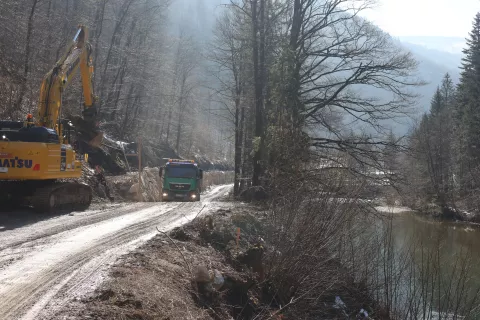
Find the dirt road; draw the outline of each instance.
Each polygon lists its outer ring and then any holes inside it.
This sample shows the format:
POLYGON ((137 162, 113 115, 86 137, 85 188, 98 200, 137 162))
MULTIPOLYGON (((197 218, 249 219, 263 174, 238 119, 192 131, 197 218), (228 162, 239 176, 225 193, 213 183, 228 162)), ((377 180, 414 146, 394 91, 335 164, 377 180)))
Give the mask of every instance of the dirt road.
POLYGON ((231 185, 215 187, 202 196, 202 201, 194 203, 140 203, 125 205, 111 205, 106 208, 53 217, 40 217, 31 213, 22 213, 0 214, 0 319, 49 319, 71 299, 80 297, 86 293, 91 292, 102 280, 108 267, 121 255, 126 253, 154 236, 156 232, 155 227, 165 231, 192 220, 204 206, 202 214, 229 204, 215 201, 226 194, 231 190, 231 185))

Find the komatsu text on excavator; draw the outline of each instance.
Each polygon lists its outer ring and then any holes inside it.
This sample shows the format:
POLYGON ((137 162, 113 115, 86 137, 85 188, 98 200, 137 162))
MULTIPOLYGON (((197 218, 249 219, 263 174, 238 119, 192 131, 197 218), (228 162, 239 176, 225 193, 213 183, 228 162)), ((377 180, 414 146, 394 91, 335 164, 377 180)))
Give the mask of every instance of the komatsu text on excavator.
POLYGON ((28 115, 26 121, 0 121, 0 199, 9 202, 22 202, 32 206, 38 211, 51 212, 60 209, 84 209, 89 206, 92 198, 92 192, 89 186, 74 180, 80 178, 82 173, 82 161, 71 146, 72 134, 79 140, 93 147, 100 147, 104 135, 97 130, 95 100, 92 83, 93 66, 91 56, 91 47, 88 41, 88 29, 81 25, 66 53, 46 75, 41 85, 36 118, 28 115), (78 69, 80 69, 84 100, 83 116, 68 120, 61 119, 62 94, 78 69))

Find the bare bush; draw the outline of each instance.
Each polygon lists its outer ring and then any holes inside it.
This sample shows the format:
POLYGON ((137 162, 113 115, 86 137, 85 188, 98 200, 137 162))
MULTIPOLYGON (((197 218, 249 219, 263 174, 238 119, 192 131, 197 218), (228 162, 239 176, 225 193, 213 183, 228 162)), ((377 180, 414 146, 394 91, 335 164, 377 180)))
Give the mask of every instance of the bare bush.
POLYGON ((372 209, 368 203, 359 197, 362 189, 367 187, 366 182, 347 175, 342 179, 323 181, 324 175, 311 172, 307 178, 304 174, 302 183, 294 179, 281 181, 276 185, 284 185, 286 197, 278 197, 271 202, 271 223, 276 226, 275 232, 268 237, 274 248, 269 254, 266 261, 268 278, 273 284, 271 293, 277 303, 283 306, 285 313, 293 316, 302 310, 312 310, 312 317, 333 318, 332 307, 336 295, 340 296, 347 306, 346 313, 350 315, 368 307, 373 319, 443 319, 474 318, 479 315, 477 308, 480 288, 472 286, 473 267, 470 253, 464 250, 453 256, 442 249, 446 244, 442 234, 425 234, 414 230, 404 235, 394 232, 396 217, 382 214, 372 209), (339 189, 343 190, 342 195, 325 191, 339 189))

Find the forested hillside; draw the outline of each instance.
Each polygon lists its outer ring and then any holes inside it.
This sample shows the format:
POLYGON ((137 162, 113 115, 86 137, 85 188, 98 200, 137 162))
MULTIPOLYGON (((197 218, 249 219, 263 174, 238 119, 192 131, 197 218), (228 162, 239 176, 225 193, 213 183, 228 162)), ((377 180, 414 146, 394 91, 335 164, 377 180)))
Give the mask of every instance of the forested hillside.
POLYGON ((480 14, 476 14, 472 30, 467 39, 467 44, 462 61, 460 82, 456 86, 450 75, 446 75, 432 98, 429 112, 425 114, 416 126, 410 138, 409 145, 413 152, 405 169, 408 186, 414 186, 415 195, 409 194, 417 202, 412 205, 419 207, 426 207, 430 204, 437 205, 441 213, 450 216, 460 209, 478 212, 478 196, 479 184, 478 177, 480 156, 479 151, 480 98, 479 91, 480 67, 480 14))
MULTIPOLYGON (((207 156, 212 159, 233 159, 234 132, 231 127, 236 120, 234 109, 225 97, 225 74, 220 74, 215 64, 222 59, 216 53, 218 33, 223 31, 222 18, 217 24, 217 18, 232 10, 233 6, 223 0, 146 0, 142 1, 122 0, 83 1, 37 0, 4 0, 0 5, 0 21, 3 27, 0 31, 0 96, 2 103, 0 119, 21 119, 29 112, 35 114, 41 80, 63 53, 73 35, 78 24, 86 24, 90 30, 90 41, 93 47, 95 72, 94 81, 102 127, 110 138, 135 142, 140 135, 152 142, 168 146, 183 156, 207 156)), ((414 51, 413 58, 419 61, 418 82, 425 80, 430 84, 409 89, 411 95, 417 95, 416 99, 411 99, 411 109, 406 117, 397 117, 396 121, 381 118, 378 122, 400 135, 407 131, 411 116, 417 115, 414 101, 422 109, 440 78, 451 67, 440 64, 441 59, 434 62, 414 51)), ((80 81, 70 84, 65 92, 63 114, 66 118, 81 111, 80 81)), ((275 54, 284 44, 279 38, 284 33, 283 22, 275 22, 277 30, 271 30, 273 39, 269 45, 275 54)), ((388 91, 376 86, 366 86, 364 94, 381 97, 383 104, 395 99, 388 91)), ((371 131, 354 117, 348 121, 354 121, 367 132, 371 131)), ((350 71, 346 68, 334 72, 343 76, 350 71)), ((278 9, 286 17, 291 14, 278 9)), ((277 65, 270 65, 270 73, 277 65)), ((360 26, 368 22, 355 22, 360 26)), ((271 7, 283 7, 278 3, 271 7)))
MULTIPOLYGON (((159 204, 126 212, 120 207, 113 208, 115 225, 107 225, 108 234, 83 232, 81 237, 67 235, 65 244, 76 252, 57 248, 67 260, 76 255, 83 263, 104 251, 91 250, 94 242, 108 250, 120 240, 137 243, 131 232, 151 232, 157 223, 161 228, 176 225, 175 215, 195 220, 196 233, 207 236, 208 252, 197 259, 208 268, 220 268, 207 256, 216 250, 229 248, 224 260, 232 262, 232 271, 244 265, 249 275, 222 278, 220 287, 230 282, 228 290, 211 294, 219 275, 207 269, 200 288, 187 280, 195 277, 191 251, 186 244, 190 231, 168 238, 182 257, 173 259, 175 287, 182 286, 204 311, 219 319, 214 305, 231 308, 235 319, 338 319, 372 312, 374 319, 428 319, 475 318, 479 291, 469 272, 470 253, 460 256, 444 250, 443 242, 452 247, 452 228, 426 232, 414 226, 394 231, 401 216, 393 213, 412 209, 398 207, 399 201, 412 208, 435 209, 451 218, 462 209, 480 208, 480 12, 476 17, 464 52, 460 72, 455 71, 456 60, 450 55, 402 43, 363 17, 363 13, 373 7, 376 1, 365 0, 0 0, 0 119, 24 119, 27 112, 35 115, 42 78, 54 65, 71 40, 79 23, 88 26, 93 50, 94 80, 100 127, 116 146, 142 138, 144 150, 158 167, 163 156, 223 162, 234 166, 234 183, 206 191, 201 185, 210 179, 191 164, 186 175, 162 170, 144 170, 151 173, 152 199, 196 201, 191 205, 159 204), (210 215, 235 220, 237 224, 216 224, 210 215), (246 202, 261 203, 261 210, 241 217, 250 210, 246 202), (92 247, 80 243, 81 250, 70 245, 73 239, 91 241, 92 247), (188 273, 178 278, 179 261, 187 267, 188 273), (324 311, 332 306, 338 316, 326 317, 324 311), (204 287, 207 299, 194 296, 204 287), (217 297, 230 299, 228 303, 218 303, 217 297), (249 291, 263 295, 259 302, 249 291), (445 237, 445 242, 437 241, 433 234, 445 237), (245 252, 238 244, 248 240, 245 252), (195 219, 208 213, 206 220, 195 219), (340 304, 356 307, 350 310, 340 304)), ((61 117, 68 118, 83 111, 80 81, 74 81, 65 89, 61 117)), ((158 294, 157 285, 145 292, 143 284, 158 282, 134 280, 140 293, 168 302, 168 309, 185 308, 185 303, 172 304, 167 293, 158 294)), ((142 197, 142 176, 130 173, 126 192, 142 197)), ((18 290, 21 294, 6 299, 5 309, 13 315, 19 297, 28 297, 26 306, 38 296, 18 290)), ((124 306, 157 309, 157 303, 124 303, 109 295, 105 297, 119 310, 124 306)), ((53 208, 57 201, 54 191, 36 197, 53 208)), ((71 260, 64 273, 65 278, 81 266, 80 260, 71 260)), ((166 278, 163 264, 156 272, 148 271, 159 283, 166 278)), ((12 151, 2 172, 7 173, 17 160, 12 151)), ((3 282, 12 284, 22 266, 3 282)), ((45 286, 63 279, 44 277, 45 286)), ((157 255, 165 243, 149 248, 157 255)), ((38 274, 56 275, 50 270, 38 269, 38 274)), ((34 281, 29 290, 36 294, 39 283, 34 281)), ((95 176, 108 188, 99 169, 95 176)), ((21 130, 40 129, 27 123, 21 130)), ((11 144, 5 135, 1 146, 11 144)), ((146 264, 129 262, 129 268, 146 264)), ((127 156, 111 151, 117 159, 127 156)), ((41 256, 33 255, 34 261, 43 261, 41 256)), ((137 145, 128 145, 135 154, 137 145)), ((47 139, 43 147, 54 145, 47 139)), ((159 318, 172 318, 164 312, 159 318)))
MULTIPOLYGON (((210 29, 205 13, 201 13, 201 1, 184 4, 167 0, 102 0, 98 1, 44 0, 8 0, 0 2, 0 97, 2 104, 0 111, 0 119, 23 119, 28 111, 35 115, 40 85, 43 77, 63 53, 74 35, 78 24, 85 24, 90 30, 90 42, 93 48, 93 58, 95 70, 94 83, 101 119, 101 126, 111 138, 126 141, 136 141, 138 137, 143 137, 154 144, 168 144, 181 156, 209 155, 217 159, 229 158, 232 151, 228 119, 218 118, 212 119, 212 113, 216 106, 212 99, 212 92, 205 84, 205 79, 208 75, 203 50, 208 37, 200 38, 202 34, 209 35, 210 29)), ((62 116, 67 118, 72 114, 80 114, 83 105, 79 78, 65 90, 62 116)), ((210 24, 215 20, 210 16, 210 24)))

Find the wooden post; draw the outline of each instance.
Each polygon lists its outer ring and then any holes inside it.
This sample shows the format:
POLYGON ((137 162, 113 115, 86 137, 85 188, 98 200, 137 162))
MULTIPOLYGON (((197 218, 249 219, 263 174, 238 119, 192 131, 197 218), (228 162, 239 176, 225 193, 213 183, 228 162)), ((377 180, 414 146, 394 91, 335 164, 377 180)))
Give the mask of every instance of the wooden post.
POLYGON ((131 171, 130 168, 126 153, 125 152, 125 147, 126 146, 122 145, 122 149, 123 153, 127 168, 127 172, 130 172, 131 171))
POLYGON ((140 136, 138 139, 138 151, 137 149, 138 157, 138 193, 139 201, 143 201, 142 190, 141 177, 142 167, 141 162, 142 142, 140 136))
MULTIPOLYGON (((162 201, 163 195, 162 197, 163 193, 163 176, 164 172, 161 176, 159 174, 159 187, 158 185, 159 193, 159 199, 156 200, 158 201, 162 201)), ((159 172, 162 168, 163 167, 159 167, 159 172)))

